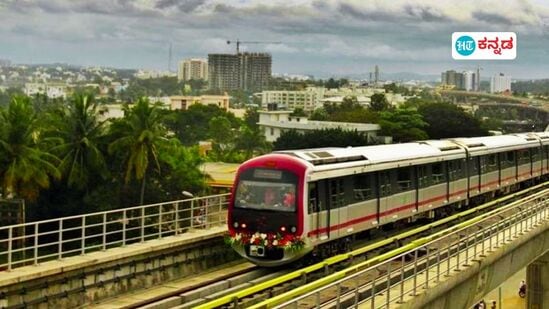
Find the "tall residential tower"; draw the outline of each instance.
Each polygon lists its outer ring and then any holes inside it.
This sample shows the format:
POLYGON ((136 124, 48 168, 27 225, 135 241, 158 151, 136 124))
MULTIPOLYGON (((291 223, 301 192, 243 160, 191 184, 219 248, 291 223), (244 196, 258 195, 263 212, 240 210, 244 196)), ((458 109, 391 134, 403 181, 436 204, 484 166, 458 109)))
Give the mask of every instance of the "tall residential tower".
POLYGON ((271 77, 272 59, 270 54, 266 53, 250 53, 246 52, 235 54, 209 54, 208 59, 209 69, 208 73, 209 79, 209 88, 221 91, 239 89, 249 91, 260 91, 267 88, 271 77))
POLYGON ((180 62, 178 68, 178 81, 187 81, 193 79, 198 80, 196 79, 208 80, 208 63, 206 59, 192 58, 194 59, 186 59, 180 62))

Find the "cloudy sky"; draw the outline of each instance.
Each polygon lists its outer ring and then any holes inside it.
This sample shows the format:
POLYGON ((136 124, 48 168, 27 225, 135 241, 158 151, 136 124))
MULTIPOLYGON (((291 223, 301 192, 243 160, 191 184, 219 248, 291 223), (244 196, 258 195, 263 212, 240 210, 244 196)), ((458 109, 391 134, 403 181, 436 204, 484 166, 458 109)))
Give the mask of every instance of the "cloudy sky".
POLYGON ((273 71, 277 73, 300 73, 321 76, 355 74, 368 74, 377 63, 383 72, 415 72, 425 74, 436 74, 445 69, 474 69, 479 64, 487 74, 503 72, 518 78, 549 78, 549 0, 427 0, 421 1, 399 0, 332 0, 326 1, 310 0, 34 0, 0 0, 0 58, 6 58, 15 63, 45 63, 60 62, 83 65, 99 65, 126 68, 142 68, 167 69, 170 41, 173 46, 173 69, 178 59, 190 57, 207 57, 207 53, 234 52, 235 46, 226 44, 227 40, 283 42, 279 44, 242 45, 240 49, 252 51, 267 51, 273 54, 273 71), (512 31, 517 33, 518 39, 517 59, 512 61, 456 61, 451 58, 451 34, 455 31, 512 31))

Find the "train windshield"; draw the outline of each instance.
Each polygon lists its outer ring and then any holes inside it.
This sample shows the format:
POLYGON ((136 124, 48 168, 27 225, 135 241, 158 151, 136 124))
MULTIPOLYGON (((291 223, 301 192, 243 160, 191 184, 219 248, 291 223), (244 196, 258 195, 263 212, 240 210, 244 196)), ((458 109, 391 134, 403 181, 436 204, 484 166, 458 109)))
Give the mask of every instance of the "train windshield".
POLYGON ((238 184, 235 195, 235 208, 248 208, 262 210, 272 210, 286 212, 294 212, 296 209, 296 181, 294 182, 295 175, 285 175, 287 172, 276 171, 272 170, 254 169, 253 171, 243 174, 238 184), (281 177, 276 177, 278 172, 281 177))

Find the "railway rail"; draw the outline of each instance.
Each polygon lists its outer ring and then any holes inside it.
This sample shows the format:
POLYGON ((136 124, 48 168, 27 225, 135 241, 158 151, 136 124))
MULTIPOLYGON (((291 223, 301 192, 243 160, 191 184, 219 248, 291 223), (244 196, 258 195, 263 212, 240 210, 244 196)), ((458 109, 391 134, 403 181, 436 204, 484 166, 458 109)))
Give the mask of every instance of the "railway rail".
MULTIPOLYGON (((353 266, 331 274, 325 277, 251 306, 250 309, 298 307, 317 308, 341 308, 361 306, 375 308, 387 308, 400 305, 428 288, 443 281, 453 273, 469 266, 493 251, 545 222, 549 219, 549 188, 485 213, 449 228, 416 240, 409 244, 353 266)), ((465 306, 471 306, 471 300, 456 300, 465 306)))
MULTIPOLYGON (((305 286, 310 288, 310 284, 326 278, 333 278, 332 275, 350 268, 354 272, 373 264, 382 262, 395 254, 404 252, 417 244, 417 239, 426 235, 439 235, 451 226, 460 228, 465 220, 474 220, 485 213, 489 213, 511 202, 549 187, 549 181, 483 204, 429 224, 423 225, 365 246, 347 253, 334 256, 323 261, 294 271, 288 270, 268 273, 263 276, 250 277, 248 281, 221 292, 216 293, 206 298, 195 298, 190 304, 181 298, 181 305, 175 308, 243 308, 272 299, 277 299, 278 295, 286 295, 297 288, 305 286)), ((145 302, 139 305, 147 305, 147 308, 159 308, 155 304, 161 304, 164 299, 177 296, 190 291, 185 291, 175 291, 167 295, 160 296, 153 300, 145 302)), ((208 285, 201 285, 198 289, 205 289, 208 285)))

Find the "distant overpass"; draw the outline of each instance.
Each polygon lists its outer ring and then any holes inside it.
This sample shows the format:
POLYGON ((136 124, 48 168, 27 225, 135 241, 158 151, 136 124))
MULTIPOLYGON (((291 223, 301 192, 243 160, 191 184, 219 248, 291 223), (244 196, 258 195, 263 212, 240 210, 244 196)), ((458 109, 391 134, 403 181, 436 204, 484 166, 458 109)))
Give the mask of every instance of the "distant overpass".
POLYGON ((494 100, 499 102, 520 104, 526 107, 530 107, 539 106, 539 108, 549 112, 549 102, 544 100, 510 96, 498 94, 494 94, 481 92, 477 92, 458 90, 437 90, 437 92, 444 96, 457 96, 468 97, 473 98, 474 97, 487 99, 494 100))

